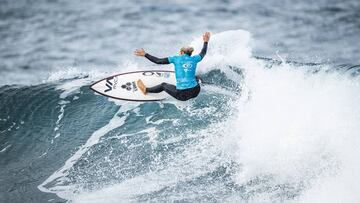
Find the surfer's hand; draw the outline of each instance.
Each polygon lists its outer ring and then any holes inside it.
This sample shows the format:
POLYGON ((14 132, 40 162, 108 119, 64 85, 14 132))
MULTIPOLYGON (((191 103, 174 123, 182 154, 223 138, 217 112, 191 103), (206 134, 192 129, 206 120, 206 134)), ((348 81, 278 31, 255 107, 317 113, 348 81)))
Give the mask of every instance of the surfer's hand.
POLYGON ((134 54, 137 56, 145 56, 146 53, 142 47, 141 49, 139 49, 135 50, 134 54))
POLYGON ((208 42, 210 38, 210 32, 205 32, 203 35, 203 40, 204 42, 208 42))

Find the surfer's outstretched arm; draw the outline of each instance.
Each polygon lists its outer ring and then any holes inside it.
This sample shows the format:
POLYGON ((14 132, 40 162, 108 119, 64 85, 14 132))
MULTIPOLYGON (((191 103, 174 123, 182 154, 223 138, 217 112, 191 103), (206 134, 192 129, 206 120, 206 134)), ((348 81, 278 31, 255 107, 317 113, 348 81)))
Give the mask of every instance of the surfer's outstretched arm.
POLYGON ((169 60, 167 59, 169 58, 158 58, 149 54, 144 51, 144 49, 137 49, 134 53, 135 55, 140 56, 146 57, 147 59, 157 64, 170 64, 169 60))
POLYGON ((202 50, 201 51, 199 54, 201 57, 201 59, 203 59, 207 52, 208 43, 210 38, 210 34, 209 32, 205 32, 203 36, 203 41, 204 41, 202 50))
POLYGON ((204 42, 203 45, 203 47, 200 53, 199 54, 201 57, 203 59, 207 52, 208 42, 204 42))
POLYGON ((147 59, 157 64, 170 64, 169 60, 167 59, 169 58, 158 58, 147 53, 146 52, 145 56, 147 59))

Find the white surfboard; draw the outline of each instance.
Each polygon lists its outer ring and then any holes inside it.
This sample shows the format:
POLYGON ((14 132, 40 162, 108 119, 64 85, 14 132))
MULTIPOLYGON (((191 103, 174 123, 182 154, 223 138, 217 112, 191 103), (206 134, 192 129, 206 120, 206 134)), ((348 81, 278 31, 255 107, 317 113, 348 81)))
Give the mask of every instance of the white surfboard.
POLYGON ((136 81, 140 79, 144 82, 145 86, 150 87, 160 84, 164 82, 172 84, 176 84, 175 74, 173 71, 155 70, 150 71, 140 71, 124 73, 118 74, 101 80, 96 82, 90 86, 92 90, 104 96, 116 99, 131 101, 158 101, 163 100, 170 97, 167 93, 163 92, 159 93, 149 93, 145 95, 139 90, 137 86, 136 81))

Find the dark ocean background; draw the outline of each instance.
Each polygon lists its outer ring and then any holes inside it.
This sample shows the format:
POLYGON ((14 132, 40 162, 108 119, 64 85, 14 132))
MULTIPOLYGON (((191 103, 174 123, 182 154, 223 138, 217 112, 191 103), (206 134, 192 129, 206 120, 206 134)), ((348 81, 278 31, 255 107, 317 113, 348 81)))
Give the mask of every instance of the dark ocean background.
POLYGON ((0 0, 0 202, 238 202, 360 202, 360 89, 360 0, 307 0, 297 1, 283 0, 253 1, 235 0, 213 1, 198 0, 154 1, 133 1, 0 0), (134 49, 143 47, 147 52, 160 57, 176 55, 181 46, 191 44, 198 53, 201 48, 201 34, 206 31, 212 32, 208 53, 198 67, 198 73, 205 83, 199 96, 187 103, 171 100, 144 103, 117 101, 96 94, 88 88, 94 82, 110 75, 127 71, 159 69, 171 70, 172 66, 156 66, 145 59, 133 55, 134 49))

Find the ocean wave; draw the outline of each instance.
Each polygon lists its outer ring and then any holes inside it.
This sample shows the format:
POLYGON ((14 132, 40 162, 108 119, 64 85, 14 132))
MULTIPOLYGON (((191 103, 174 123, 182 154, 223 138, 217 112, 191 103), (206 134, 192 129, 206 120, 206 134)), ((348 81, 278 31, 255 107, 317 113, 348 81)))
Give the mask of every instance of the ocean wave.
MULTIPOLYGON (((194 100, 185 103, 172 100, 161 102, 140 103, 117 101, 96 94, 88 88, 91 83, 111 73, 101 72, 89 72, 73 69, 55 73, 41 84, 29 86, 8 85, 0 87, 0 133, 2 141, 0 146, 1 164, 8 171, 16 171, 25 175, 18 177, 18 181, 36 180, 28 186, 37 186, 42 192, 53 193, 70 202, 117 202, 152 201, 157 202, 174 201, 207 202, 211 201, 230 202, 242 201, 255 202, 263 201, 268 202, 335 202, 341 198, 355 203, 360 199, 357 194, 347 192, 359 187, 356 173, 360 164, 357 158, 360 154, 358 148, 360 141, 358 137, 360 112, 358 66, 338 66, 326 64, 289 62, 283 59, 269 59, 252 56, 250 44, 251 36, 248 31, 236 30, 215 34, 207 56, 199 67, 199 73, 205 84, 202 93, 194 100), (10 160, 16 158, 21 164, 20 168, 10 160)), ((12 185, 13 190, 19 190, 12 184, 12 177, 4 178, 5 185, 12 185)), ((201 39, 196 39, 191 43, 197 50, 201 45, 201 39)), ((137 66, 131 63, 127 68, 132 69, 137 66)))

